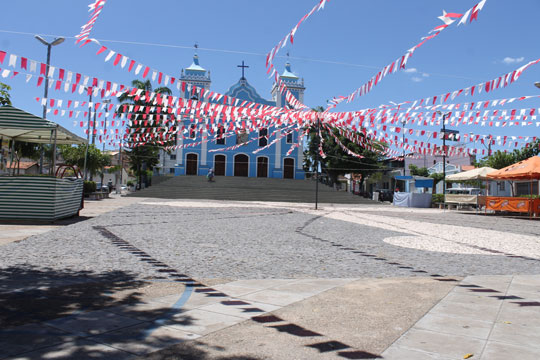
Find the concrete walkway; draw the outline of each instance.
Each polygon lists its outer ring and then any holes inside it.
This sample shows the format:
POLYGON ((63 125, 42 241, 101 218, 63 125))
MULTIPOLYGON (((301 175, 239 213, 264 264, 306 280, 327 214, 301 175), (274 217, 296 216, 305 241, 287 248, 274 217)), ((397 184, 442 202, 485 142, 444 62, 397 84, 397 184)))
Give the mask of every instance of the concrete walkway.
POLYGON ((540 276, 519 276, 469 276, 458 284, 423 278, 381 279, 300 279, 239 280, 211 286, 198 285, 173 289, 173 295, 156 296, 156 287, 141 301, 131 304, 84 311, 46 321, 13 327, 0 333, 0 358, 27 359, 83 359, 87 358, 120 359, 142 356, 152 359, 384 359, 408 360, 472 358, 490 360, 507 359, 538 360, 540 352, 540 276))
POLYGON ((486 360, 506 360, 510 359, 529 360, 540 360, 540 276, 522 276, 470 276, 466 278, 398 340, 381 355, 384 359, 406 360, 404 359, 427 360, 436 359, 447 360, 465 358, 468 354, 470 358, 486 360))

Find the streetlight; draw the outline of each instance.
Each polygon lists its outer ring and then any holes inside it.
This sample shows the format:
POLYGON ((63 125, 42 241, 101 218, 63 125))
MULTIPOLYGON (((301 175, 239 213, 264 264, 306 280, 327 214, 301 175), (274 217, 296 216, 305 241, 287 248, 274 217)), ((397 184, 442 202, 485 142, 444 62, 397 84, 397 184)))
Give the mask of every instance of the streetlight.
POLYGON ((540 88, 540 82, 536 82, 534 85, 538 88, 540 88))
MULTIPOLYGON (((108 111, 107 106, 105 109, 105 114, 104 131, 104 135, 106 135, 107 125, 107 121, 108 115, 107 117, 108 111)), ((111 100, 109 99, 105 99, 104 101, 103 99, 103 104, 110 104, 111 102, 111 100)), ((105 152, 105 141, 103 141, 103 152, 105 152)), ((94 125, 95 127, 95 122, 94 125)))
MULTIPOLYGON (((60 45, 66 39, 62 37, 56 38, 53 42, 49 43, 40 36, 35 34, 35 38, 44 45, 47 46, 47 54, 46 67, 44 93, 44 97, 46 100, 43 106, 43 118, 46 119, 47 105, 48 96, 49 78, 49 73, 51 50, 52 46, 60 45)), ((40 165, 40 174, 43 174, 43 159, 44 155, 43 146, 41 146, 40 165)), ((54 174, 54 169, 52 169, 52 170, 54 174)))
POLYGON ((446 113, 443 114, 441 111, 437 111, 437 114, 442 115, 442 123, 443 143, 443 196, 445 196, 446 190, 446 134, 445 121, 450 112, 446 113))
POLYGON ((406 169, 405 158, 405 129, 406 121, 404 120, 402 120, 402 147, 403 165, 403 176, 405 176, 406 169))
POLYGON ((89 101, 88 114, 87 135, 87 143, 85 151, 84 163, 83 168, 84 176, 84 180, 88 179, 87 178, 87 166, 88 150, 90 142, 90 130, 91 116, 92 102, 92 98, 93 88, 89 88, 85 87, 85 88, 89 93, 89 101))

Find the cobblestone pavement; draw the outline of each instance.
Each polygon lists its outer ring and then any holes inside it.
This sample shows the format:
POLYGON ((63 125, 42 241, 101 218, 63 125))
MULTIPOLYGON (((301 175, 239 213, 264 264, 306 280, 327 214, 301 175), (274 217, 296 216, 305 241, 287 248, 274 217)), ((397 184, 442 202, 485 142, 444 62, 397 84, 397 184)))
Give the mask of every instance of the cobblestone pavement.
MULTIPOLYGON (((341 306, 335 298, 325 293, 329 286, 338 286, 335 291, 344 291, 340 279, 387 278, 391 281, 416 279, 443 286, 428 302, 422 303, 422 295, 417 301, 421 306, 416 311, 422 315, 464 277, 503 275, 527 276, 540 274, 540 221, 476 216, 432 210, 405 211, 385 205, 324 205, 316 212, 307 204, 143 200, 96 217, 2 246, 0 262, 0 338, 9 339, 0 344, 12 355, 22 353, 31 345, 30 359, 43 356, 71 358, 97 355, 101 358, 121 358, 161 349, 182 340, 189 341, 295 302, 300 302, 317 294, 324 295, 329 307, 341 306), (31 336, 32 342, 20 343, 21 334, 31 336), (189 317, 180 316, 188 305, 189 317)), ((335 340, 341 337, 338 329, 321 348, 325 358, 333 358, 330 348, 348 346, 343 356, 376 356, 396 339, 381 336, 381 341, 367 353, 354 342, 345 343, 335 340)), ((321 335, 295 324, 269 326, 301 337, 305 329, 312 337, 321 335)), ((537 311, 537 294, 533 293, 519 301, 537 311)), ((401 340, 397 347, 410 351, 414 346, 401 340)), ((357 312, 356 299, 347 306, 357 312)), ((407 319, 406 324, 413 325, 416 319, 407 319)), ((270 351, 280 351, 278 344, 270 351)), ((406 330, 399 328, 398 336, 406 330)))
POLYGON ((491 220, 493 224, 490 229, 481 229, 471 224, 476 218, 469 215, 452 214, 454 224, 447 224, 446 213, 433 214, 392 212, 390 207, 380 206, 363 211, 362 207, 313 211, 306 207, 237 204, 233 207, 196 206, 188 202, 142 203, 122 208, 92 219, 31 237, 23 241, 2 246, 1 268, 23 265, 75 271, 126 271, 145 278, 162 276, 154 264, 143 261, 104 235, 104 230, 177 270, 194 277, 243 279, 266 278, 328 278, 422 276, 435 274, 457 276, 488 274, 540 274, 540 239, 535 235, 539 222, 507 219, 503 225, 495 218, 482 218, 484 223, 491 220), (508 233, 509 225, 519 227, 520 233, 508 233), (425 222, 426 215, 430 217, 430 222, 425 222), (440 217, 440 224, 433 223, 440 217))

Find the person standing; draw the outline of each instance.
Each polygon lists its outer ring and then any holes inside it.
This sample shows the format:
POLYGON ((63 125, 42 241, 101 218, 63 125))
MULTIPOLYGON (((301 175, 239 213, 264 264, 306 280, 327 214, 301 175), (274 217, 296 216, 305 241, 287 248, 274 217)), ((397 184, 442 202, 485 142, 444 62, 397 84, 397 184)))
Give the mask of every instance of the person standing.
POLYGON ((212 168, 210 168, 207 175, 207 178, 209 182, 213 182, 214 180, 214 169, 212 168))

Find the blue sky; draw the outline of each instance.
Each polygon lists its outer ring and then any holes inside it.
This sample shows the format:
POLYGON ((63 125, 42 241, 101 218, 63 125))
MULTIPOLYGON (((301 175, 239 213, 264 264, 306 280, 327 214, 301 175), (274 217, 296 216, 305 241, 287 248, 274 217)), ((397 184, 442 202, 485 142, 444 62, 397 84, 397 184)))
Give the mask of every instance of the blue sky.
MULTIPOLYGON (((211 71, 213 91, 224 92, 240 78, 240 70, 235 66, 243 60, 250 66, 246 73, 248 80, 263 97, 270 98, 271 80, 267 78, 264 65, 265 55, 315 4, 317 0, 274 1, 222 0, 163 0, 154 2, 109 0, 92 33, 92 37, 99 39, 106 46, 165 73, 176 75, 191 63, 194 43, 198 42, 201 65, 211 71), (131 44, 125 42, 152 43, 175 47, 131 44)), ((294 45, 281 50, 280 55, 290 51, 293 70, 305 79, 306 90, 305 103, 309 106, 325 105, 327 100, 337 95, 347 95, 426 36, 429 30, 443 23, 436 18, 443 12, 465 12, 479 0, 387 0, 373 1, 331 0, 323 11, 317 13, 307 20, 297 32, 294 45)), ((540 57, 537 17, 540 12, 540 2, 536 0, 503 1, 488 0, 477 21, 465 26, 451 27, 416 51, 407 66, 417 72, 400 72, 388 77, 369 94, 350 104, 340 105, 337 110, 355 110, 386 103, 417 99, 467 87, 499 76, 540 57)), ((74 36, 88 19, 87 5, 91 0, 24 0, 4 4, 0 35, 0 50, 45 62, 46 49, 30 35, 10 33, 4 31, 70 36, 74 36)), ((92 44, 82 48, 74 45, 74 39, 68 38, 66 42, 53 49, 51 65, 128 85, 133 78, 132 74, 103 61, 103 56, 96 56, 97 47, 92 44)), ((518 81, 507 88, 479 96, 457 98, 461 102, 540 94, 532 84, 540 79, 540 64, 526 72, 518 81)), ((37 88, 33 79, 29 85, 21 78, 0 80, 11 85, 13 105, 39 115, 42 108, 33 98, 43 96, 43 87, 37 88)), ((491 128, 470 126, 462 129, 482 134, 539 136, 540 128, 534 127, 491 128)), ((85 100, 86 96, 52 90, 50 97, 78 100, 85 100)), ((77 133, 83 134, 68 117, 49 117, 77 133)), ((520 108, 540 107, 540 100, 529 100, 513 104, 520 108)), ((278 57, 274 63, 281 72, 286 58, 278 57)))

